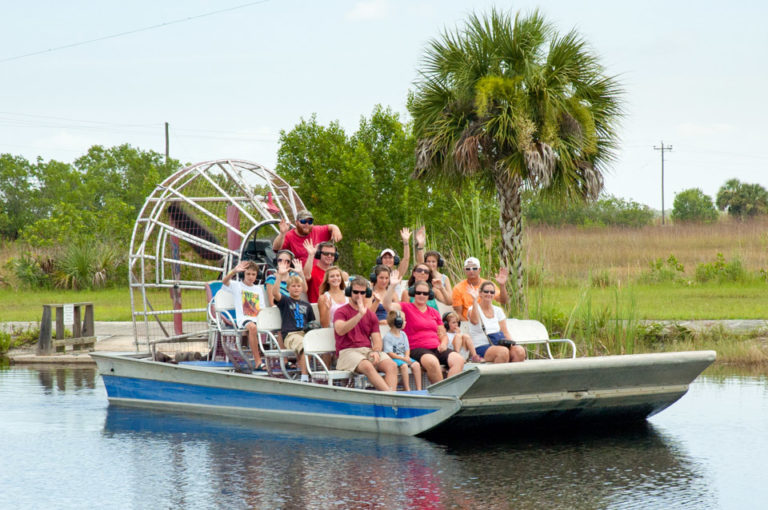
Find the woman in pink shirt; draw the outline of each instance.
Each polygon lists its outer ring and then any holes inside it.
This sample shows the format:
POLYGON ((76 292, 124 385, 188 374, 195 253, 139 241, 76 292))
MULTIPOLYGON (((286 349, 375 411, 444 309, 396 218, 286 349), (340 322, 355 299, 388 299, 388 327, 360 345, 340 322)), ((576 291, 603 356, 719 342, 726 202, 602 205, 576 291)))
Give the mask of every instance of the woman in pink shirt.
MULTIPOLYGON (((404 331, 408 337, 411 350, 411 358, 419 362, 426 372, 431 383, 436 383, 443 379, 441 365, 448 367, 448 377, 460 373, 464 366, 464 360, 462 356, 449 348, 449 341, 439 313, 434 309, 428 306, 427 301, 435 296, 429 282, 419 281, 409 288, 409 294, 413 299, 413 303, 405 302, 397 303, 393 302, 395 287, 391 282, 383 304, 389 310, 402 311, 406 320, 406 325, 404 331)), ((390 280, 392 282, 398 281, 399 275, 395 269, 390 280)))

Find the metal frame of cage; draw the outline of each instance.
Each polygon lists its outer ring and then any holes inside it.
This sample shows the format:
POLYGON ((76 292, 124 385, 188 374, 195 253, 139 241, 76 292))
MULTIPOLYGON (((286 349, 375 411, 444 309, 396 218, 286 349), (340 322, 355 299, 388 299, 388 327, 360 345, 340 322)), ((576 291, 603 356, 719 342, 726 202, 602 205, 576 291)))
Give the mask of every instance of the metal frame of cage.
POLYGON ((145 202, 135 222, 129 252, 129 282, 135 345, 137 350, 161 343, 179 342, 203 338, 208 332, 208 326, 198 328, 192 323, 183 324, 185 314, 206 313, 207 305, 184 307, 181 296, 204 292, 208 282, 217 278, 181 278, 182 268, 193 268, 219 277, 231 270, 240 258, 247 240, 263 226, 279 234, 277 223, 282 219, 289 221, 305 206, 295 190, 277 174, 257 163, 242 160, 222 159, 195 164, 178 171, 159 184, 145 202), (173 309, 154 309, 150 289, 169 289, 173 309), (219 255, 218 261, 207 261, 202 255, 196 260, 184 259, 180 247, 182 242, 193 251, 219 255), (192 230, 210 234, 203 222, 208 222, 208 228, 224 229, 225 239, 219 243, 192 230), (186 229, 172 218, 172 214, 192 218, 186 229), (207 196, 194 196, 195 187, 208 189, 207 196), (237 226, 229 217, 230 209, 237 220, 237 226), (223 204, 227 212, 215 211, 223 204), (173 212, 169 211, 170 204, 175 204, 173 212), (166 327, 165 317, 171 318, 166 327), (166 265, 172 269, 167 275, 166 265))

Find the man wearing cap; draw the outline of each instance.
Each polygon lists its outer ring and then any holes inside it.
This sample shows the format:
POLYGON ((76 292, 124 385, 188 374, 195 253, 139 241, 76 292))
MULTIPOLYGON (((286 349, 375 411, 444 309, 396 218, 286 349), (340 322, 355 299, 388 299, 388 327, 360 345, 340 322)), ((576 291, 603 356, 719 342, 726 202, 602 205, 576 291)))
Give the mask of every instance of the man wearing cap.
MULTIPOLYGON (((464 262, 464 269, 466 278, 453 287, 453 307, 456 313, 460 316, 462 320, 467 320, 467 312, 473 304, 473 298, 469 291, 473 289, 477 292, 479 292, 480 287, 485 280, 481 278, 479 274, 480 266, 480 260, 474 257, 469 257, 464 262)), ((496 291, 496 301, 501 304, 507 303, 509 298, 506 287, 506 283, 508 275, 508 271, 505 267, 501 267, 495 278, 499 285, 494 284, 496 291)))
POLYGON ((342 235, 339 228, 335 224, 321 225, 314 225, 314 219, 310 211, 305 210, 297 212, 295 228, 291 229, 289 223, 283 219, 279 225, 280 233, 273 242, 273 248, 275 251, 283 249, 290 250, 301 262, 302 266, 305 264, 308 256, 304 244, 308 239, 315 246, 322 242, 331 241, 335 243, 342 239, 342 235))

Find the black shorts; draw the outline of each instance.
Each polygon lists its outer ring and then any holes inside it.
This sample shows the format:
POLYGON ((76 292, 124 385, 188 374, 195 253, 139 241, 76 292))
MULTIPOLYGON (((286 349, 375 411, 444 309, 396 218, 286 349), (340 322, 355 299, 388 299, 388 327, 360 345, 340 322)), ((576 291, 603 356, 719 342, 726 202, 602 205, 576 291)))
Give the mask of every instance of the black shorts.
POLYGON ((420 362, 423 355, 427 354, 431 354, 437 357, 440 364, 448 367, 448 357, 450 353, 455 352, 450 348, 441 352, 437 349, 416 348, 410 350, 410 357, 415 360, 420 362))

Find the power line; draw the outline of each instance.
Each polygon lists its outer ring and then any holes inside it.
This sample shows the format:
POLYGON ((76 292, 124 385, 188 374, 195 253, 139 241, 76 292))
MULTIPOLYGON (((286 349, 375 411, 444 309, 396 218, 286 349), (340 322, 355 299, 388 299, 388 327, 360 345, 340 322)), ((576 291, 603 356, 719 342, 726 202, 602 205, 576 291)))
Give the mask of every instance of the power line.
POLYGON ((164 27, 210 16, 268 2, 270 0, 259 0, 232 7, 209 12, 185 18, 175 20, 137 29, 122 32, 101 37, 60 46, 6 58, 0 59, 0 63, 3 63, 42 54, 84 45, 92 43, 120 37, 164 27))

